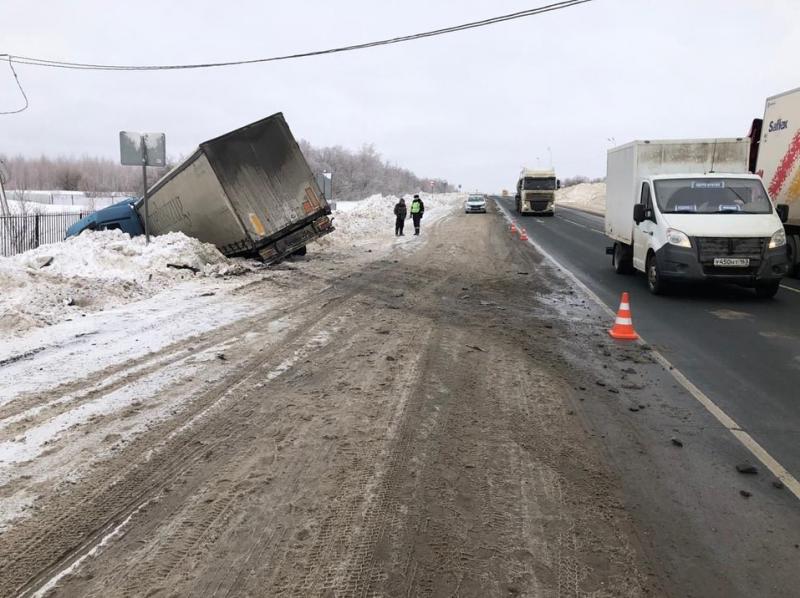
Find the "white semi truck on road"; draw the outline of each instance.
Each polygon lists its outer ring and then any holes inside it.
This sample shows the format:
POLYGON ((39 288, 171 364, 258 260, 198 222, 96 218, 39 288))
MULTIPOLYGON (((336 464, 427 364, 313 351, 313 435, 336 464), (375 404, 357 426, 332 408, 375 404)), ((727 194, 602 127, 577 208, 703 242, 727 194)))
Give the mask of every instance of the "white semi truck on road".
POLYGON ((778 292, 781 279, 788 271, 786 236, 782 223, 789 213, 786 205, 773 206, 759 176, 749 172, 750 141, 746 138, 728 139, 635 141, 608 151, 605 233, 614 243, 608 250, 617 273, 646 272, 650 292, 662 294, 672 282, 694 282, 716 280, 754 288, 759 297, 772 297, 778 292))
POLYGON ((796 275, 800 273, 800 88, 767 98, 763 120, 755 118, 750 135, 752 147, 750 157, 750 170, 761 176, 773 202, 777 204, 786 204, 789 208, 788 217, 784 226, 787 234, 787 246, 790 262, 790 271, 796 275))
POLYGON ((554 215, 555 195, 555 190, 560 187, 560 182, 556 178, 555 171, 551 169, 541 170, 523 169, 520 173, 517 184, 515 198, 517 213, 522 216, 531 215, 545 215, 550 216, 554 215))

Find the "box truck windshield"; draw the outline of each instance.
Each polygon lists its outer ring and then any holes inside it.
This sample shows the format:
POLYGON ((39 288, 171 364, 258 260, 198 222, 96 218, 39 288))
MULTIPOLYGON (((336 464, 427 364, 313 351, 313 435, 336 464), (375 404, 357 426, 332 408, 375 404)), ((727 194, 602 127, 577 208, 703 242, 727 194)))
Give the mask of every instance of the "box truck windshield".
POLYGON ((527 191, 542 190, 556 190, 556 178, 525 178, 523 182, 523 189, 527 191))
POLYGON ((760 180, 731 178, 683 178, 655 180, 655 193, 660 213, 737 214, 768 214, 772 212, 772 206, 760 180))

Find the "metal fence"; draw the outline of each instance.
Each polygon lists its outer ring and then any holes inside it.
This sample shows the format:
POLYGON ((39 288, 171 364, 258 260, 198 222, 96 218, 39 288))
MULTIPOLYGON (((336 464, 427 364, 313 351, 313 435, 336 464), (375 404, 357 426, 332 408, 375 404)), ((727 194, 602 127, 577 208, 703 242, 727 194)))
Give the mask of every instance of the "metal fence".
POLYGON ((84 213, 76 213, 36 214, 0 216, 0 255, 7 257, 30 250, 45 244, 57 242, 64 240, 68 227, 92 212, 88 211, 84 213))

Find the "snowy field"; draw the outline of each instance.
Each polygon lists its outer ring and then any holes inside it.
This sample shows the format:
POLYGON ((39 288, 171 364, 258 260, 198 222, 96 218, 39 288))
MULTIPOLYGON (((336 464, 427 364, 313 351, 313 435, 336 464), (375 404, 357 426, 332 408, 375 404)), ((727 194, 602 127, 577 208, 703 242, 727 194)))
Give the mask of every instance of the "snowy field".
POLYGON ((86 214, 95 210, 87 205, 54 205, 39 203, 31 201, 21 201, 8 199, 9 210, 11 215, 59 214, 86 214))
POLYGON ((606 183, 583 183, 574 186, 566 187, 556 191, 556 204, 580 209, 599 214, 605 214, 606 183))
MULTIPOLYGON (((98 210, 120 201, 130 195, 125 193, 115 193, 106 195, 88 194, 86 192, 57 190, 6 190, 7 199, 26 203, 33 207, 37 206, 45 208, 51 207, 56 208, 61 207, 65 208, 73 207, 87 211, 98 210)), ((43 208, 39 211, 44 213, 43 208)))

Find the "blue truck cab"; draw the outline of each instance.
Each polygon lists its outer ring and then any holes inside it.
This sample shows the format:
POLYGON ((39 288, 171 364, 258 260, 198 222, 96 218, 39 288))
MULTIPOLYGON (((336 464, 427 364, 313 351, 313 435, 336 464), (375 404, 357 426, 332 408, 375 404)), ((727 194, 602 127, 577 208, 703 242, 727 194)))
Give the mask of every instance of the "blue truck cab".
POLYGON ((139 201, 138 198, 129 197, 122 201, 100 210, 81 219, 67 229, 66 237, 68 238, 79 235, 86 230, 109 230, 118 229, 132 236, 144 234, 143 226, 135 209, 135 204, 139 201))

